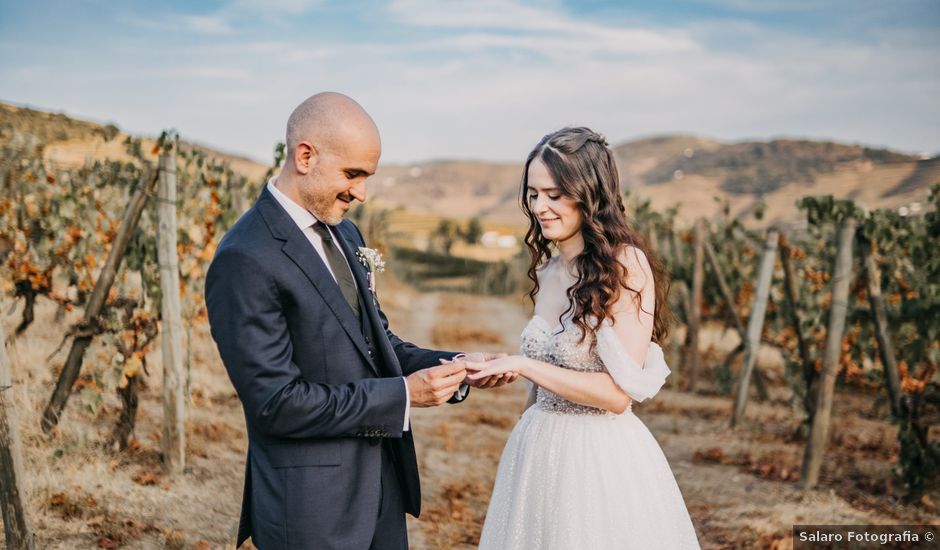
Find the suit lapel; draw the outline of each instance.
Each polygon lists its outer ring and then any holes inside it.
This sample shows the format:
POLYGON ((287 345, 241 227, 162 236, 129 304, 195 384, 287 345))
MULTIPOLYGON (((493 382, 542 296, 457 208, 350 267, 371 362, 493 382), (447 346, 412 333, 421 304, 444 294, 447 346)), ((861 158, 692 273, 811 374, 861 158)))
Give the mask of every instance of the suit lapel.
POLYGON ((383 363, 390 372, 390 376, 401 376, 402 372, 399 362, 392 349, 378 314, 377 307, 371 292, 366 268, 359 261, 356 252, 359 248, 354 245, 355 241, 351 236, 348 240, 343 228, 343 223, 336 227, 337 240, 347 258, 356 281, 359 293, 362 314, 367 315, 368 321, 372 327, 372 331, 381 342, 375 342, 383 353, 383 363))
POLYGON ((360 327, 355 315, 344 298, 339 287, 323 261, 304 234, 283 210, 272 195, 265 189, 258 203, 259 210, 270 226, 275 237, 284 241, 282 251, 305 275, 317 291, 374 372, 379 375, 379 370, 370 356, 360 327))

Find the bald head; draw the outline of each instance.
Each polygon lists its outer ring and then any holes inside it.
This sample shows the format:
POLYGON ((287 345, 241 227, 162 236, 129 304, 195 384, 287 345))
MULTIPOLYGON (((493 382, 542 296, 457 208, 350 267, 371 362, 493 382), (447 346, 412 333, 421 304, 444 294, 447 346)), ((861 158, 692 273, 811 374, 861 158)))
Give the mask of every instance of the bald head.
POLYGON ((334 92, 323 92, 310 97, 295 108, 288 120, 286 132, 286 145, 290 155, 301 142, 308 142, 316 149, 339 152, 351 141, 356 142, 364 140, 380 144, 379 132, 373 120, 361 105, 348 96, 334 92))
POLYGON ((354 201, 364 202, 367 197, 366 180, 375 173, 381 153, 381 140, 374 121, 357 102, 339 93, 327 92, 312 96, 299 105, 289 117, 286 135, 287 157, 274 185, 291 200, 307 209, 319 220, 329 225, 339 224, 354 201))

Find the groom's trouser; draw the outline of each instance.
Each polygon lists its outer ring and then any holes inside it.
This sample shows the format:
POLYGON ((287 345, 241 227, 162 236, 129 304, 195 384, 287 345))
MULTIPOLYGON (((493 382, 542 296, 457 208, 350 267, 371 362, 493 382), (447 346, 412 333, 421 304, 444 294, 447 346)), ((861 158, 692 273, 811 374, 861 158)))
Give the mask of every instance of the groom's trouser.
POLYGON ((380 509, 376 525, 376 530, 369 550, 407 550, 408 546, 407 532, 402 491, 394 465, 392 455, 384 439, 381 444, 382 448, 381 489, 380 509))

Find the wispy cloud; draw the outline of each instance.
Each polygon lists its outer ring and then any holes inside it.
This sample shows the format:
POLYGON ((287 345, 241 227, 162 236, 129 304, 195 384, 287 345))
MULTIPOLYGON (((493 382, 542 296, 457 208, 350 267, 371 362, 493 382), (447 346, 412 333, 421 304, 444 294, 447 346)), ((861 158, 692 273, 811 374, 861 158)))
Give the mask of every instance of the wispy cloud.
POLYGON ((173 79, 197 79, 231 81, 249 81, 252 77, 251 72, 245 68, 228 66, 202 65, 189 65, 153 70, 144 70, 137 74, 147 74, 155 77, 173 79))
POLYGON ((138 17, 122 17, 121 20, 136 27, 153 30, 216 35, 233 34, 235 30, 226 17, 215 15, 197 15, 178 13, 163 14, 159 17, 146 18, 138 17))
MULTIPOLYGON (((264 21, 277 20, 285 16, 290 17, 300 16, 321 5, 320 0, 233 0, 205 13, 194 13, 180 10, 163 12, 156 16, 147 18, 131 16, 124 17, 123 20, 138 27, 157 30, 213 35, 227 35, 235 33, 236 28, 245 21, 264 21)), ((199 3, 192 6, 186 6, 187 10, 198 9, 199 3)))
POLYGON ((287 1, 274 6, 255 0, 235 0, 204 13, 184 14, 185 6, 152 13, 135 11, 98 23, 112 32, 120 18, 136 17, 132 32, 111 37, 111 50, 87 39, 72 38, 68 54, 36 43, 35 32, 4 32, 4 50, 17 54, 0 57, 0 97, 117 121, 132 130, 154 133, 169 125, 201 141, 267 160, 292 107, 316 90, 339 90, 356 97, 375 117, 383 133, 385 162, 440 157, 466 157, 518 160, 543 133, 567 124, 592 124, 614 141, 655 133, 682 131, 733 139, 781 134, 827 137, 921 151, 940 151, 940 112, 933 98, 940 96, 940 75, 933 69, 939 40, 919 16, 877 25, 883 9, 866 3, 863 11, 829 14, 845 27, 833 35, 825 24, 799 25, 811 8, 786 12, 789 25, 781 25, 745 0, 718 0, 722 13, 678 21, 647 6, 598 15, 554 3, 548 6, 519 0, 441 3, 417 0, 374 1, 358 6, 287 1), (167 21, 181 34, 180 40, 165 40, 167 21))
POLYGON ((777 12, 787 12, 810 11, 819 9, 821 3, 817 0, 692 0, 699 4, 714 6, 748 12, 768 13, 777 12))
POLYGON ((424 0, 395 0, 389 7, 389 11, 404 25, 464 32, 451 40, 456 47, 512 47, 549 53, 560 50, 567 50, 579 54, 628 54, 687 51, 698 47, 685 32, 609 26, 581 20, 553 11, 510 1, 488 0, 456 4, 435 2, 424 0))
POLYGON ((278 14, 297 15, 304 14, 324 3, 320 0, 236 0, 229 5, 228 11, 241 11, 245 10, 255 12, 278 14))

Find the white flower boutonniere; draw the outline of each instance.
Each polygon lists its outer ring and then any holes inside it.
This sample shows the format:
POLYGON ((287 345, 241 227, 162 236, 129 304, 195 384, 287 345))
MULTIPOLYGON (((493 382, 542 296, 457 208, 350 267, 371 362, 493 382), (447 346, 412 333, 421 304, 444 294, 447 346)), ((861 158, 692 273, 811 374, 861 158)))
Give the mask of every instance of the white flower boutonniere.
POLYGON ((376 287, 375 280, 375 273, 385 271, 385 263, 380 253, 374 249, 366 247, 358 247, 356 255, 361 264, 367 269, 369 277, 369 288, 375 298, 376 287))

